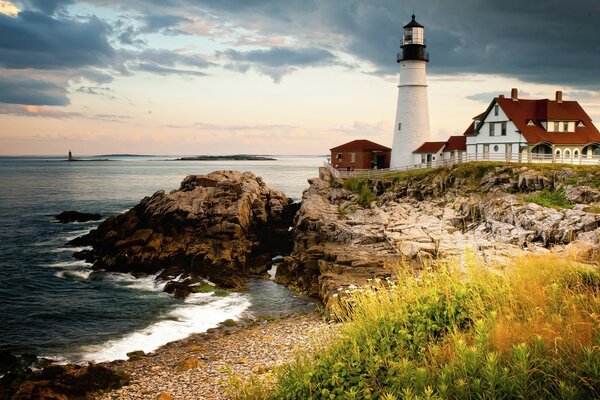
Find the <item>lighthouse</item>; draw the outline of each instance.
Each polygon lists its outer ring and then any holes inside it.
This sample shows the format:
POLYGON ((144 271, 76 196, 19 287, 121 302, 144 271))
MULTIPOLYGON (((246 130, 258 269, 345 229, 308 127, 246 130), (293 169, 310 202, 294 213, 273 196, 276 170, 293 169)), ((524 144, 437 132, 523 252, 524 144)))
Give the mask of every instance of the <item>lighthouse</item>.
POLYGON ((426 66, 429 61, 429 54, 425 51, 426 45, 424 34, 424 26, 417 22, 413 14, 412 20, 403 27, 402 51, 397 54, 397 61, 400 65, 400 76, 396 115, 394 130, 391 160, 391 169, 415 164, 413 157, 413 151, 430 139, 428 103, 426 73, 426 66))

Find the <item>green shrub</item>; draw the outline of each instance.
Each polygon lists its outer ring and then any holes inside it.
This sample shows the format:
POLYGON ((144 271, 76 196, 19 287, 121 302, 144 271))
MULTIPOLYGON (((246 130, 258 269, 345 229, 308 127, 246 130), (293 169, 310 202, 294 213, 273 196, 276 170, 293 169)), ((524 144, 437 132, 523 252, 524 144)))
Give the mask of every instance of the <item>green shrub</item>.
POLYGON ((516 260, 514 270, 501 277, 471 264, 463 266, 471 272, 466 276, 447 266, 442 266, 436 271, 428 271, 418 278, 408 273, 400 273, 397 284, 376 285, 370 290, 357 291, 338 311, 346 321, 342 334, 326 351, 321 351, 311 358, 300 357, 277 372, 275 385, 268 390, 259 385, 237 398, 255 398, 251 393, 260 393, 263 399, 404 399, 553 398, 583 399, 600 397, 600 289, 597 284, 600 276, 597 269, 583 269, 557 256, 530 257, 516 260))
POLYGON ((563 208, 571 209, 574 205, 566 198, 565 191, 562 189, 558 190, 544 190, 536 194, 525 197, 525 201, 532 202, 545 207, 554 208, 558 209, 563 208))
POLYGON ((355 178, 349 178, 344 181, 343 187, 347 189, 352 191, 358 195, 357 203, 365 207, 369 207, 371 203, 375 198, 375 197, 371 190, 370 186, 371 182, 367 179, 355 178))

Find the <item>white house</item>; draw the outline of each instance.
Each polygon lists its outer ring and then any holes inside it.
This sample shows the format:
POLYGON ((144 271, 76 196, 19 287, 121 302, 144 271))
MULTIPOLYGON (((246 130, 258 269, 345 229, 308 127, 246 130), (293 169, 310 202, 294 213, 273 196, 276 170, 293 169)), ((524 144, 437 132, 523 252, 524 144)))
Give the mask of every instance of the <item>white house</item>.
POLYGON ((465 160, 466 146, 466 136, 451 136, 446 142, 439 141, 425 142, 413 152, 414 162, 415 165, 425 164, 429 165, 436 164, 440 164, 440 162, 461 162, 465 160))
POLYGON ((562 92, 558 91, 554 100, 545 99, 535 100, 518 98, 518 89, 512 89, 510 99, 501 95, 493 99, 485 112, 475 117, 473 122, 465 131, 467 155, 469 159, 518 161, 545 160, 552 162, 576 163, 590 161, 600 154, 600 134, 586 113, 576 101, 563 101, 562 92))

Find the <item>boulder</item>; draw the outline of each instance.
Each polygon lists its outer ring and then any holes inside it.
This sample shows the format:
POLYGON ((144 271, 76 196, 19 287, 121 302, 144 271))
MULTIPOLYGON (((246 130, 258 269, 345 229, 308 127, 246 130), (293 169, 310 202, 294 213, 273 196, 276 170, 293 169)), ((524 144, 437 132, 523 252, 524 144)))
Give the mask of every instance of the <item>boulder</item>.
POLYGON ((95 221, 102 219, 102 215, 95 213, 84 213, 76 211, 65 211, 55 216, 55 219, 62 223, 80 222, 95 221))
MULTIPOLYGON (((254 264, 291 251, 291 237, 288 231, 295 209, 291 202, 282 192, 268 188, 261 178, 249 172, 218 171, 209 174, 188 176, 183 180, 179 189, 170 192, 160 191, 144 199, 128 212, 109 218, 88 234, 71 241, 75 245, 91 245, 94 250, 74 256, 94 261, 93 268, 137 274, 154 274, 162 270, 161 279, 172 279, 177 276, 191 279, 189 283, 197 282, 199 277, 206 278, 222 287, 240 289, 254 264)), ((166 287, 180 298, 192 292, 182 287, 181 280, 166 287)))

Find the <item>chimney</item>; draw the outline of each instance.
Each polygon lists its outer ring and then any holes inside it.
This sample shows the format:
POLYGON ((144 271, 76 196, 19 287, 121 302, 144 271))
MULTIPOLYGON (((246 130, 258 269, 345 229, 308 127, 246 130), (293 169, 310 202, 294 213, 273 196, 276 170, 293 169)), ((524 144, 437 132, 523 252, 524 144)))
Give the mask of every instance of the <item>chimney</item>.
POLYGON ((504 99, 505 98, 504 94, 500 94, 499 97, 499 98, 504 99))
POLYGON ((557 103, 562 103, 562 91, 556 91, 556 96, 555 98, 557 103))
POLYGON ((518 89, 516 88, 512 88, 511 93, 511 99, 514 101, 518 101, 518 89))

